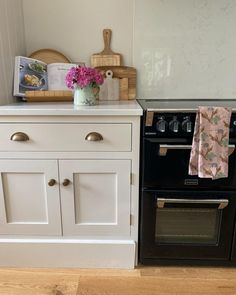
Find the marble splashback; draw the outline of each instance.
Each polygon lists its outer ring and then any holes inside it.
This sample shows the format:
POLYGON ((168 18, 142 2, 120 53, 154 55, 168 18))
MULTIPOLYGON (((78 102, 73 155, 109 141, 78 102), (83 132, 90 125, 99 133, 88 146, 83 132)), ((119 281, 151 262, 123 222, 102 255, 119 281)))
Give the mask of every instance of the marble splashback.
POLYGON ((134 64, 138 71, 138 98, 236 98, 236 0, 135 0, 134 23, 134 64))

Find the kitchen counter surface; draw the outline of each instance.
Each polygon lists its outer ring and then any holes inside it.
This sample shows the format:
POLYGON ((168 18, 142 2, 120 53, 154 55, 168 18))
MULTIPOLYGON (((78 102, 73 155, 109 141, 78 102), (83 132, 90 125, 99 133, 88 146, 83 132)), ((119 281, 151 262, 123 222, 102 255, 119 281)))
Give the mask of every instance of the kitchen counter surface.
POLYGON ((91 106, 75 106, 72 102, 44 103, 46 102, 38 103, 34 103, 22 102, 6 105, 0 106, 0 116, 8 116, 13 115, 22 116, 33 115, 44 116, 48 115, 53 116, 102 116, 106 115, 123 116, 141 116, 143 112, 139 104, 135 101, 100 101, 97 105, 91 106))
POLYGON ((144 109, 148 111, 163 112, 195 112, 197 111, 199 106, 214 107, 224 107, 231 108, 235 113, 236 109, 236 100, 234 99, 144 99, 142 100, 138 100, 140 104, 143 108, 144 109))

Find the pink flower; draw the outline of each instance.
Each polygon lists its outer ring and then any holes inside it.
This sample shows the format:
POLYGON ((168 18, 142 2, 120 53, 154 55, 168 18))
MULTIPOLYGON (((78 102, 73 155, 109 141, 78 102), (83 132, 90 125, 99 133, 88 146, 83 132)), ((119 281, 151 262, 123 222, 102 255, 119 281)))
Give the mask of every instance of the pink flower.
POLYGON ((99 71, 94 68, 86 67, 81 67, 77 66, 79 67, 72 67, 68 72, 66 76, 66 83, 67 87, 73 89, 76 87, 85 88, 83 87, 89 86, 96 87, 102 84, 104 80, 102 75, 99 71))

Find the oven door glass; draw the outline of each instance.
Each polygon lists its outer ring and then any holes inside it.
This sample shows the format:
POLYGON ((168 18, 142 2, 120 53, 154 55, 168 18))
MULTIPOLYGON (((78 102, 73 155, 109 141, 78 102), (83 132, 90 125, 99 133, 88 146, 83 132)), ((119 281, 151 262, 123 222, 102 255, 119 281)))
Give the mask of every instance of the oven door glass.
POLYGON ((230 258, 231 245, 234 227, 234 223, 236 196, 235 192, 218 192, 174 191, 143 191, 141 198, 140 237, 140 252, 141 262, 152 259, 203 259, 226 260, 230 258))
POLYGON ((230 153, 233 152, 229 157, 229 174, 227 178, 213 180, 209 178, 199 178, 196 176, 190 176, 188 173, 188 168, 190 156, 191 145, 187 144, 173 143, 164 144, 159 142, 165 139, 153 139, 145 138, 144 141, 143 153, 142 174, 143 175, 142 186, 147 189, 192 189, 190 188, 199 189, 203 188, 206 189, 236 189, 236 150, 233 151, 235 145, 230 145, 230 153))
POLYGON ((210 205, 212 200, 198 200, 198 204, 195 204, 195 208, 191 208, 193 203, 186 199, 182 199, 183 203, 177 203, 173 200, 167 200, 171 203, 166 204, 166 207, 159 207, 158 204, 162 206, 161 202, 165 202, 165 199, 158 199, 157 202, 155 231, 155 242, 161 244, 174 244, 178 243, 187 244, 198 244, 215 245, 219 242, 220 228, 222 217, 222 209, 219 209, 220 204, 224 203, 227 205, 228 201, 225 199, 218 202, 219 206, 215 207, 215 203, 213 208, 208 207, 208 204, 210 205), (206 205, 203 201, 209 201, 206 205))

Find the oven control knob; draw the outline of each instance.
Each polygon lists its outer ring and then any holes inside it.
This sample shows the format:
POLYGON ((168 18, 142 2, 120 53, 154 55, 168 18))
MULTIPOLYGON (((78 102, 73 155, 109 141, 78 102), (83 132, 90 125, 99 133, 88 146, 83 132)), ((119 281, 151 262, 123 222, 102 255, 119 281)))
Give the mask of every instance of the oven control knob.
POLYGON ((177 133, 179 132, 180 122, 178 121, 176 116, 174 116, 172 121, 170 121, 169 126, 169 128, 172 132, 177 133))
POLYGON ((162 133, 166 132, 168 124, 166 120, 165 121, 164 117, 159 117, 161 118, 157 121, 156 126, 157 131, 162 133))
POLYGON ((192 123, 190 119, 190 117, 186 117, 182 123, 182 129, 184 132, 191 133, 192 131, 192 123))

